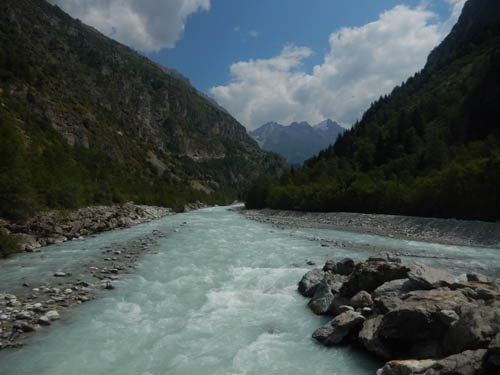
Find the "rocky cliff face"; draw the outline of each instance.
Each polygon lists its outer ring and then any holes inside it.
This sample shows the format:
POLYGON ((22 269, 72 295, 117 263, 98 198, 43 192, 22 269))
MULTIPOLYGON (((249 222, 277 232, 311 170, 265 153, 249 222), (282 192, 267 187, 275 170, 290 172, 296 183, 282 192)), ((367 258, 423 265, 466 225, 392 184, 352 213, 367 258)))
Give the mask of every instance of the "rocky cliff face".
MULTIPOLYGON (((246 133, 244 127, 212 101, 206 98, 175 72, 159 66, 128 48, 104 36, 92 28, 70 17, 58 8, 44 1, 26 0, 5 0, 0 7, 0 102, 9 117, 18 120, 17 128, 28 145, 34 137, 50 138, 46 129, 37 127, 44 134, 36 134, 26 122, 38 121, 56 130, 70 147, 105 153, 115 162, 127 169, 138 170, 153 166, 153 174, 175 183, 183 182, 186 187, 192 186, 191 181, 196 180, 197 184, 213 190, 221 189, 239 191, 245 188, 250 180, 262 172, 277 173, 284 166, 279 157, 262 151, 246 133)), ((151 178, 146 183, 158 183, 151 178)))

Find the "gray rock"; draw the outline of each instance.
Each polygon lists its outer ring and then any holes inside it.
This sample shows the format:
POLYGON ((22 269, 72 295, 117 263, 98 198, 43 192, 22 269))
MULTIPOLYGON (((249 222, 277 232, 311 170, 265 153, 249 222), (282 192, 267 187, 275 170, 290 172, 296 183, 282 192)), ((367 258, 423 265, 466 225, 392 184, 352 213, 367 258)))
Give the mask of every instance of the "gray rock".
POLYGON ((336 273, 336 268, 337 270, 336 264, 337 266, 337 261, 333 259, 328 259, 323 268, 323 271, 328 272, 336 273))
POLYGON ((334 294, 332 290, 332 283, 330 278, 326 275, 317 287, 315 292, 312 298, 308 304, 308 306, 316 315, 332 314, 332 305, 334 298, 334 294))
POLYGON ((55 272, 53 276, 56 277, 68 277, 69 275, 64 272, 62 272, 58 271, 60 272, 55 272))
POLYGON ((347 305, 342 305, 338 307, 339 314, 345 312, 349 311, 353 311, 355 310, 354 307, 347 305))
POLYGON ((367 292, 363 290, 363 291, 358 292, 356 295, 351 298, 351 305, 355 308, 371 307, 373 305, 373 301, 371 295, 367 292))
POLYGON ((313 337, 324 345, 329 346, 336 345, 340 343, 348 336, 356 335, 360 329, 365 319, 361 314, 353 311, 348 311, 338 315, 331 321, 314 332, 313 337))
POLYGON ((444 271, 437 269, 429 267, 420 263, 415 262, 409 264, 410 271, 408 273, 408 278, 415 284, 416 288, 421 289, 431 289, 444 286, 449 286, 457 282, 456 278, 450 274, 444 271))
POLYGON ((4 321, 8 320, 8 316, 4 314, 0 314, 0 321, 4 321))
POLYGON ((386 363, 383 367, 376 371, 376 375, 405 375, 422 374, 436 364, 436 361, 431 359, 419 360, 415 360, 412 359, 408 360, 404 360, 390 361, 386 363))
POLYGON ((365 349, 379 357, 383 359, 389 359, 393 357, 392 352, 385 344, 381 338, 379 337, 377 332, 383 318, 383 315, 379 315, 365 321, 361 330, 358 335, 358 339, 360 343, 365 349))
POLYGON ((386 313, 380 326, 378 334, 387 339, 406 342, 410 343, 442 338, 446 329, 445 325, 441 321, 439 314, 442 310, 453 310, 463 305, 468 303, 467 298, 459 291, 452 291, 445 289, 437 289, 435 290, 409 292, 407 296, 397 308, 386 313))
POLYGON ((466 275, 467 279, 467 281, 472 282, 482 282, 487 283, 491 281, 488 277, 479 273, 478 273, 472 272, 474 273, 469 273, 466 275))
POLYGON ((407 278, 409 270, 410 269, 398 263, 390 262, 365 262, 357 265, 352 273, 344 283, 341 289, 341 293, 347 297, 351 297, 363 290, 371 293, 381 285, 388 281, 407 278))
POLYGON ((336 273, 342 275, 347 276, 351 274, 354 271, 355 267, 355 262, 350 258, 345 258, 337 263, 336 266, 336 273))
POLYGON ((498 333, 495 337, 490 343, 488 347, 488 356, 487 360, 490 365, 497 368, 498 369, 500 369, 500 333, 498 333))
POLYGON ((458 354, 452 355, 436 362, 430 369, 422 374, 426 375, 453 374, 454 375, 476 375, 480 373, 485 373, 483 367, 487 351, 486 349, 481 349, 477 350, 468 350, 458 354))
POLYGON ((35 303, 32 308, 33 311, 39 313, 43 312, 44 311, 43 306, 41 303, 35 303))
POLYGON ((35 328, 31 325, 23 321, 16 321, 14 324, 14 328, 21 331, 26 332, 31 332, 35 331, 35 328))
POLYGON ((50 320, 47 316, 43 315, 38 318, 37 323, 41 325, 47 326, 51 324, 50 321, 50 320))
POLYGON ((441 322, 447 326, 450 327, 456 322, 460 319, 460 318, 456 312, 452 310, 440 310, 437 315, 441 322))
POLYGON ((500 308, 494 305, 489 306, 469 304, 464 303, 455 310, 460 318, 448 331, 444 339, 444 348, 447 353, 458 353, 468 349, 474 349, 487 347, 490 342, 500 331, 500 308))
POLYGON ((471 350, 450 356, 440 360, 434 360, 430 359, 416 360, 390 361, 383 367, 377 371, 377 375, 440 375, 444 374, 455 375, 473 375, 486 374, 484 363, 486 353, 485 349, 474 350, 476 351, 471 350))
POLYGON ((55 310, 51 310, 47 312, 46 312, 45 316, 51 321, 54 321, 60 319, 60 317, 59 313, 55 310))
POLYGON ((32 319, 32 313, 28 311, 22 311, 18 313, 17 312, 16 316, 15 316, 17 320, 28 320, 32 319))
POLYGON ((385 295, 391 295, 400 296, 406 293, 411 291, 416 290, 416 286, 410 279, 407 278, 403 279, 399 279, 388 281, 384 283, 376 289, 372 294, 372 298, 376 298, 385 295))
POLYGON ((298 289, 301 294, 306 297, 312 297, 314 294, 318 286, 322 280, 325 274, 325 272, 320 269, 313 269, 305 274, 298 284, 298 289))

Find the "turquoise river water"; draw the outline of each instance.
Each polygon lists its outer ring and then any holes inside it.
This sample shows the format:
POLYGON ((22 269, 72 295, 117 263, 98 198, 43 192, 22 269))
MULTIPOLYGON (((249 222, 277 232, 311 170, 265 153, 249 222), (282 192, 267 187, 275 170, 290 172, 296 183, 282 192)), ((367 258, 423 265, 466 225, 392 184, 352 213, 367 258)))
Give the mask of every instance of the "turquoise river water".
POLYGON ((381 363, 349 346, 328 349, 316 344, 311 337, 312 332, 328 320, 311 314, 306 305, 307 300, 297 292, 297 282, 310 268, 305 261, 312 259, 320 266, 328 259, 350 257, 363 261, 377 249, 405 249, 412 253, 441 255, 446 259, 421 258, 412 259, 440 266, 461 277, 470 269, 486 272, 499 262, 499 250, 470 248, 413 242, 340 231, 312 229, 280 229, 252 221, 226 208, 212 208, 173 216, 124 230, 105 233, 94 238, 43 248, 44 257, 33 260, 34 255, 27 255, 0 262, 0 283, 4 287, 15 278, 43 281, 56 269, 76 267, 100 255, 100 248, 109 244, 133 239, 158 229, 169 235, 143 255, 135 272, 119 279, 116 290, 102 293, 98 299, 76 308, 59 322, 37 332, 22 349, 0 351, 0 375, 195 375, 343 374, 374 374, 381 363), (317 239, 330 240, 327 247, 317 239))

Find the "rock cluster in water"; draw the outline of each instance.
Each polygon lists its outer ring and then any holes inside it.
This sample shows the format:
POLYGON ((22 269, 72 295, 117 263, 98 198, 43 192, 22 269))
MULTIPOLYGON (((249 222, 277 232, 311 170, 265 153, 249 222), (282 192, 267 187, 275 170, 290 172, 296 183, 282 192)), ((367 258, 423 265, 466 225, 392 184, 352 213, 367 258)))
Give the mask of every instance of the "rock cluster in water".
MULTIPOLYGON (((52 274, 52 281, 43 285, 33 285, 23 284, 25 291, 20 293, 0 293, 0 349, 20 347, 25 339, 32 333, 41 328, 49 325, 67 311, 75 306, 96 298, 99 292, 114 289, 116 280, 122 275, 132 271, 139 257, 161 239, 168 236, 157 229, 150 234, 126 243, 107 246, 101 249, 101 259, 91 264, 86 264, 84 269, 78 269, 76 277, 66 270, 55 270, 52 274)), ((155 250, 152 254, 158 254, 155 250)))
POLYGON ((479 274, 467 274, 467 281, 458 281, 451 275, 441 270, 431 268, 419 263, 402 264, 399 258, 384 253, 384 256, 371 257, 365 262, 356 263, 350 259, 339 261, 329 260, 322 269, 315 269, 308 272, 298 284, 300 294, 311 298, 308 305, 313 312, 319 315, 332 315, 333 319, 313 333, 313 338, 327 347, 346 343, 356 343, 379 358, 390 361, 377 371, 377 375, 487 374, 500 373, 500 285, 479 274))
POLYGON ((174 213, 170 208, 138 205, 129 202, 123 205, 107 206, 95 206, 83 208, 67 214, 54 211, 41 213, 30 219, 25 223, 16 223, 0 222, 0 224, 18 239, 23 249, 28 252, 34 252, 42 246, 59 243, 75 239, 80 239, 91 234, 127 227, 150 221, 174 213))

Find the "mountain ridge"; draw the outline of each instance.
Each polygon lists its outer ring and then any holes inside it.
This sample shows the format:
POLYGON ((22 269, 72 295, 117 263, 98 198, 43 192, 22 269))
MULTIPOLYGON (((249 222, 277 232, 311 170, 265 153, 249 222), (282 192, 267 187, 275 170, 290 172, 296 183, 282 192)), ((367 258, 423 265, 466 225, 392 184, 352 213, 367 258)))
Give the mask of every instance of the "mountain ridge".
POLYGON ((335 122, 328 119, 317 124, 311 125, 307 121, 297 122, 293 122, 288 125, 282 125, 276 122, 269 122, 250 132, 249 135, 257 141, 261 148, 280 154, 286 159, 289 165, 300 165, 306 160, 336 141, 338 135, 342 133, 345 129, 335 122))

